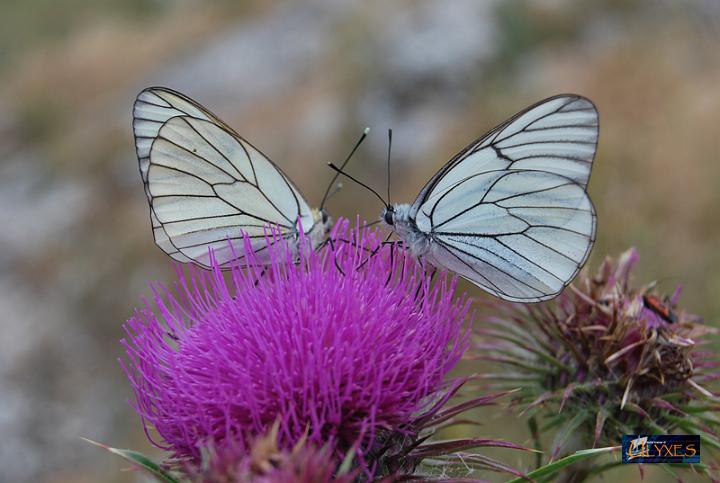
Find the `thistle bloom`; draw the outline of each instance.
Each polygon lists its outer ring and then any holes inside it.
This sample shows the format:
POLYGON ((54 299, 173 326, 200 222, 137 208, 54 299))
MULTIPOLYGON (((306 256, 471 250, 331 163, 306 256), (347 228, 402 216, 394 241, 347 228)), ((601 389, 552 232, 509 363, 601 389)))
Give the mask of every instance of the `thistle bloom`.
POLYGON ((712 352, 700 349, 713 329, 702 324, 699 318, 675 307, 679 290, 671 297, 662 298, 653 294, 653 284, 638 288, 631 286, 630 275, 639 258, 636 250, 632 249, 623 254, 616 263, 607 258, 595 276, 580 275, 574 285, 551 303, 525 306, 508 305, 480 331, 479 358, 489 359, 500 365, 501 372, 486 376, 500 381, 500 386, 523 387, 517 400, 530 419, 531 427, 544 434, 552 428, 558 434, 549 455, 553 458, 575 447, 585 448, 597 445, 618 445, 622 434, 665 434, 676 432, 705 435, 711 446, 720 447, 716 431, 720 425, 713 413, 720 409, 710 390, 718 377, 718 362, 712 352))
POLYGON ((403 434, 413 420, 445 386, 445 375, 454 367, 469 343, 464 328, 470 306, 467 298, 454 299, 455 280, 444 278, 432 285, 422 269, 400 250, 384 250, 378 232, 367 229, 349 230, 346 221, 337 224, 331 236, 334 242, 317 251, 306 250, 298 262, 286 249, 289 244, 268 241, 272 264, 264 268, 252 266, 252 252, 246 247, 250 268, 236 268, 224 273, 215 264, 210 272, 194 268, 178 269, 178 279, 173 289, 155 286, 153 304, 147 303, 125 324, 127 361, 123 365, 135 393, 135 406, 153 443, 169 451, 177 462, 198 464, 207 448, 241 453, 275 424, 279 449, 291 450, 301 440, 316 448, 328 448, 337 461, 351 451, 366 469, 378 466, 379 442, 387 439, 387 434, 403 434))

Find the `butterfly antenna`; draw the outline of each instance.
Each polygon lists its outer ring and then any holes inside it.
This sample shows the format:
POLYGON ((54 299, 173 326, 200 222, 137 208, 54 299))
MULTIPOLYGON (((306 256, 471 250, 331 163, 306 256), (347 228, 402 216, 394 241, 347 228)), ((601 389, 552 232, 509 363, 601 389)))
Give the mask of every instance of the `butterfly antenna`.
POLYGON ((341 191, 341 190, 344 186, 342 182, 338 182, 335 186, 330 192, 325 199, 325 201, 329 201, 334 195, 341 191))
POLYGON ((325 192, 320 205, 320 210, 322 210, 325 204, 329 198, 342 188, 342 184, 340 183, 336 186, 335 190, 331 191, 333 186, 342 172, 341 170, 345 168, 349 161, 367 136, 371 128, 366 127, 363 132, 361 136, 353 148, 340 167, 340 171, 337 171, 332 179, 329 184, 325 192))
POLYGON ((382 218, 374 221, 366 223, 359 228, 362 229, 373 226, 379 223, 383 222, 382 218))
POLYGON ((332 163, 328 163, 328 166, 339 174, 340 174, 346 177, 357 184, 365 188, 377 197, 381 201, 384 206, 388 206, 387 202, 379 195, 376 191, 366 184, 358 180, 345 172, 340 168, 336 166, 332 163))
POLYGON ((387 204, 390 205, 390 183, 391 179, 390 164, 391 153, 392 139, 392 129, 388 129, 388 142, 387 165, 387 204))

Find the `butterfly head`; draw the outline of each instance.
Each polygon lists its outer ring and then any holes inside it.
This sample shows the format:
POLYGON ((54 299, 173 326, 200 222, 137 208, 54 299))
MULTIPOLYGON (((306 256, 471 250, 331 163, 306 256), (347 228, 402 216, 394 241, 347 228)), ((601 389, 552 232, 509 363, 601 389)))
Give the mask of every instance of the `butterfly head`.
POLYGON ((381 220, 393 227, 397 230, 400 225, 414 225, 414 220, 412 215, 411 217, 411 206, 407 204, 396 204, 392 205, 388 204, 381 213, 381 220))
POLYGON ((386 223, 391 226, 393 226, 395 222, 395 210, 394 206, 388 205, 387 205, 383 211, 381 215, 381 219, 386 223))
POLYGON ((411 205, 407 204, 395 204, 386 206, 381 215, 381 220, 391 227, 393 231, 403 242, 414 256, 424 256, 428 251, 431 245, 430 239, 426 234, 419 230, 415 221, 413 210, 411 205))
POLYGON ((324 240, 324 238, 330 233, 333 223, 332 219, 327 212, 323 208, 318 210, 313 210, 313 216, 315 224, 321 228, 320 232, 324 240))

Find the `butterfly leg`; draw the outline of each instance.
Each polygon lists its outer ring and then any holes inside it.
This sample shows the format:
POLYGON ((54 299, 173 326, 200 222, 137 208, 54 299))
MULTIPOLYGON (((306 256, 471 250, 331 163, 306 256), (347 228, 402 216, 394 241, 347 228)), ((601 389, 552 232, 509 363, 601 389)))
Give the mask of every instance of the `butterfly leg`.
POLYGON ((399 243, 402 247, 402 241, 391 241, 390 238, 392 235, 392 233, 387 236, 387 238, 371 251, 369 255, 356 269, 360 269, 385 246, 389 245, 393 246, 399 243))
MULTIPOLYGON (((316 250, 319 251, 327 247, 329 247, 332 252, 333 256, 333 261, 336 268, 344 277, 345 273, 339 264, 335 252, 335 240, 331 238, 327 238, 324 242, 317 246, 316 250)), ((336 241, 344 241, 339 239, 336 241)))
MULTIPOLYGON (((395 244, 391 244, 390 247, 390 265, 391 269, 389 271, 385 284, 385 286, 388 286, 391 280, 393 273, 392 267, 394 267, 394 252, 395 244)), ((403 265, 403 269, 404 271, 404 267, 403 265)))
POLYGON ((262 269, 262 270, 258 276, 254 283, 254 286, 257 287, 260 281, 260 280, 265 274, 267 270, 266 266, 265 268, 262 269))
POLYGON ((374 251, 373 250, 367 247, 365 247, 359 246, 356 240, 349 240, 342 238, 336 238, 335 241, 345 243, 350 245, 356 248, 359 248, 364 251, 369 252, 369 253, 374 251))
MULTIPOLYGON (((437 268, 434 265, 427 283, 428 289, 434 278, 437 272, 437 268)), ((421 280, 416 291, 415 297, 416 302, 421 294, 421 290, 425 280, 421 280)), ((419 260, 423 269, 423 273, 426 274, 425 268, 423 263, 421 259, 419 260)), ((419 301, 421 305, 424 301, 424 292, 419 301)))
POLYGON ((334 241, 332 238, 328 238, 327 243, 330 247, 330 248, 333 253, 333 258, 334 264, 337 270, 345 277, 345 273, 339 264, 337 258, 335 254, 335 248, 334 241))
POLYGON ((356 267, 356 270, 360 270, 369 260, 377 254, 382 246, 383 245, 378 245, 376 248, 371 251, 367 258, 356 267))
MULTIPOLYGON (((390 245, 390 263, 391 267, 394 266, 395 261, 394 259, 396 246, 405 251, 405 247, 402 241, 403 240, 393 241, 386 240, 382 245, 390 245)), ((403 256, 402 261, 402 266, 400 270, 401 276, 405 271, 405 259, 403 256)), ((391 271, 388 275, 386 282, 386 286, 390 283, 393 271, 391 271)))

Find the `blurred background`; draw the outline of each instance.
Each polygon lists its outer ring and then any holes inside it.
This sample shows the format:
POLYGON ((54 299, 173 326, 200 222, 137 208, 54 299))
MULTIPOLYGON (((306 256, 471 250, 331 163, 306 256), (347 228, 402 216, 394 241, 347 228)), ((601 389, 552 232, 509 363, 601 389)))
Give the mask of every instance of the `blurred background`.
MULTIPOLYGON (((132 395, 119 366, 121 325, 147 291, 148 280, 169 281, 173 272, 169 259, 154 245, 131 135, 131 107, 138 90, 154 84, 181 90, 215 112, 283 168, 315 206, 332 174, 325 163, 343 159, 366 125, 373 130, 348 170, 381 190, 385 189, 386 128, 394 128, 392 200, 411 202, 424 182, 446 161, 476 137, 529 104, 556 93, 573 92, 592 98, 601 113, 601 138, 589 190, 599 213, 599 239, 589 263, 593 270, 605 256, 635 245, 642 255, 638 283, 656 279, 666 293, 682 284, 681 305, 716 325, 720 317, 720 2, 715 1, 532 1, 414 0, 389 2, 354 0, 263 1, 75 0, 4 0, 0 6, 0 401, 0 481, 75 482, 129 482, 142 480, 119 460, 79 440, 79 436, 154 453, 127 401, 132 395)), ((328 205, 332 214, 376 219, 382 206, 366 192, 348 184, 328 205)), ((482 428, 483 435, 525 441, 528 433, 499 416, 482 428)), ((659 468, 647 468, 648 481, 671 481, 659 468)), ((615 471, 618 481, 636 481, 636 468, 615 471)), ((507 462, 520 464, 516 455, 505 453, 507 462)))

